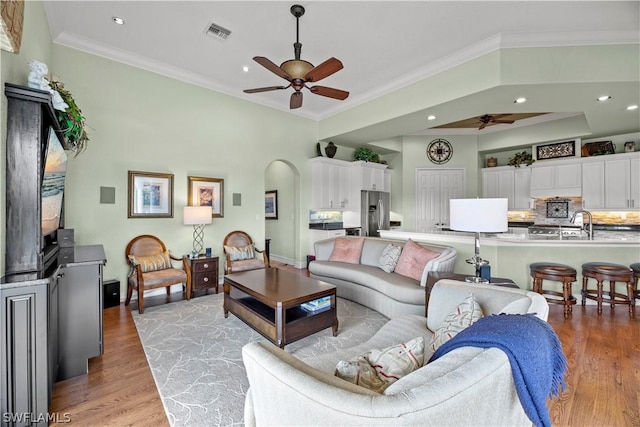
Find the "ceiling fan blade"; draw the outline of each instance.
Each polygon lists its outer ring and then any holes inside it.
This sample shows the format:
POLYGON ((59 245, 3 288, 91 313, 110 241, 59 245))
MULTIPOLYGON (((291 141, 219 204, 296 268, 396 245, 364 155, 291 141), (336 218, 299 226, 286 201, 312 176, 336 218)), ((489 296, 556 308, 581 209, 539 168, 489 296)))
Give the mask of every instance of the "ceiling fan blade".
POLYGON ((257 56, 252 59, 270 71, 279 76, 289 81, 291 80, 291 76, 277 65, 265 57, 257 56))
POLYGON ((323 96, 336 99, 343 100, 347 98, 349 94, 349 92, 333 88, 322 86, 313 86, 308 88, 312 93, 323 96))
POLYGON ((290 109, 296 109, 301 107, 302 105, 303 96, 301 92, 297 91, 293 93, 292 94, 290 100, 290 109))
POLYGON ((305 82, 316 82, 329 76, 343 68, 343 64, 336 58, 332 57, 314 68, 307 73, 305 77, 305 82))
POLYGON ((481 130, 485 128, 487 124, 488 123, 484 123, 484 122, 479 126, 478 130, 481 130))
POLYGON ((495 123, 508 124, 512 124, 516 121, 512 120, 494 120, 491 122, 495 123))
POLYGON ((289 86, 274 86, 258 88, 250 89, 243 90, 244 93, 256 93, 270 91, 284 89, 286 89, 292 85, 287 85, 289 86))

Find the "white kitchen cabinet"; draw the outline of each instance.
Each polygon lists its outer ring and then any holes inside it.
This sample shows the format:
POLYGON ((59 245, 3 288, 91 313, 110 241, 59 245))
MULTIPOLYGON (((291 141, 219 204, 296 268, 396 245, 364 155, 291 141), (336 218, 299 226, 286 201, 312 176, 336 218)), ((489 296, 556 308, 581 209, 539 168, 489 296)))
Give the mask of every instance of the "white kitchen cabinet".
POLYGON ((530 209, 530 192, 531 168, 514 168, 509 166, 482 169, 482 196, 485 198, 508 198, 508 209, 521 210, 530 209))
POLYGON ((328 239, 334 237, 346 236, 346 232, 343 228, 338 230, 309 230, 309 241, 310 245, 309 250, 309 254, 315 255, 314 243, 321 240, 328 239))
POLYGON ((352 200, 352 179, 351 162, 344 161, 320 157, 312 158, 312 208, 317 209, 348 209, 353 205, 359 203, 359 200, 352 200))
MULTIPOLYGON (((387 165, 362 161, 352 162, 353 172, 353 182, 354 190, 358 192, 363 190, 380 191, 389 191, 389 189, 385 189, 386 185, 385 172, 387 165)), ((390 186, 390 174, 389 176, 389 188, 390 186)))
POLYGON ((531 173, 531 169, 528 167, 524 168, 518 168, 514 169, 514 199, 513 208, 517 210, 522 210, 531 209, 531 197, 530 193, 531 173))
POLYGON ((499 168, 487 168, 482 170, 482 196, 485 198, 508 198, 508 209, 514 209, 514 168, 510 167, 501 167, 499 168))
POLYGON ((604 161, 600 159, 598 160, 593 160, 589 159, 588 161, 582 161, 582 203, 584 209, 601 209, 605 208, 605 184, 604 161))
POLYGON ((636 153, 635 155, 618 157, 614 159, 604 159, 604 184, 605 208, 610 209, 617 209, 640 208, 640 158, 636 153))
POLYGON ((530 197, 549 197, 558 196, 563 197, 580 196, 582 189, 582 170, 580 162, 573 161, 569 163, 558 163, 551 165, 533 165, 531 168, 531 181, 530 186, 531 192, 530 197))

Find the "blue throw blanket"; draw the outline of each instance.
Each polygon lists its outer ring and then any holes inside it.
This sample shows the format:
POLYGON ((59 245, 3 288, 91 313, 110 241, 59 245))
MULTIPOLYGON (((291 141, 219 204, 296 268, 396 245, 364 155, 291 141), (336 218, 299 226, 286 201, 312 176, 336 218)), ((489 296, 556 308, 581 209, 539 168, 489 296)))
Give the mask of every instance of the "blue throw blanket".
POLYGON ((557 396, 560 388, 565 389, 566 358, 563 352, 559 339, 549 324, 532 314, 526 315, 513 315, 501 314, 482 318, 443 344, 433 355, 430 362, 457 348, 467 346, 484 348, 497 347, 506 353, 509 358, 516 389, 522 406, 529 419, 537 426, 548 427, 551 423, 546 403, 547 397, 557 396))

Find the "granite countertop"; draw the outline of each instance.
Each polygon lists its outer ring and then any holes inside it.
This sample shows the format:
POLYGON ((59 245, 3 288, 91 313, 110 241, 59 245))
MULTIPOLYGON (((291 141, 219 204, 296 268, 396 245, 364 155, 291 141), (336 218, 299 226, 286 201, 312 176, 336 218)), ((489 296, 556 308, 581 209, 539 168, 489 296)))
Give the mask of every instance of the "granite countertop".
MULTIPOLYGON (((618 244, 622 245, 635 244, 640 244, 640 232, 634 231, 616 231, 594 230, 594 239, 589 239, 585 232, 575 236, 561 235, 549 235, 529 234, 527 228, 510 227, 508 232, 502 233, 481 233, 481 239, 485 242, 500 242, 520 244, 532 243, 545 244, 569 244, 576 243, 588 245, 607 244, 618 244)), ((395 238, 411 238, 415 240, 420 238, 420 236, 429 236, 430 240, 465 239, 473 238, 476 234, 469 232, 463 232, 434 228, 423 232, 419 232, 411 230, 381 230, 382 237, 395 238)))

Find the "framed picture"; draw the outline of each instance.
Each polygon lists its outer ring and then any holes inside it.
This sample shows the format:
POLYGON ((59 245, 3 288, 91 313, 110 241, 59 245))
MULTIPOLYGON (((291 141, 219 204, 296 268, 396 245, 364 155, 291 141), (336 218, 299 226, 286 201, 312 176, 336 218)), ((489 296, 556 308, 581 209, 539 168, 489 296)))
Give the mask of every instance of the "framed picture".
POLYGON ((567 157, 576 157, 577 153, 576 148, 577 143, 576 139, 571 141, 567 141, 547 144, 537 145, 536 148, 536 160, 542 160, 551 159, 567 157))
POLYGON ((133 171, 128 171, 128 218, 173 218, 173 174, 168 174, 133 171))
POLYGON ((188 206, 212 206, 212 218, 224 218, 224 180, 216 178, 188 176, 188 206))
POLYGON ((277 221, 278 217, 277 190, 265 191, 265 219, 273 219, 277 221))

